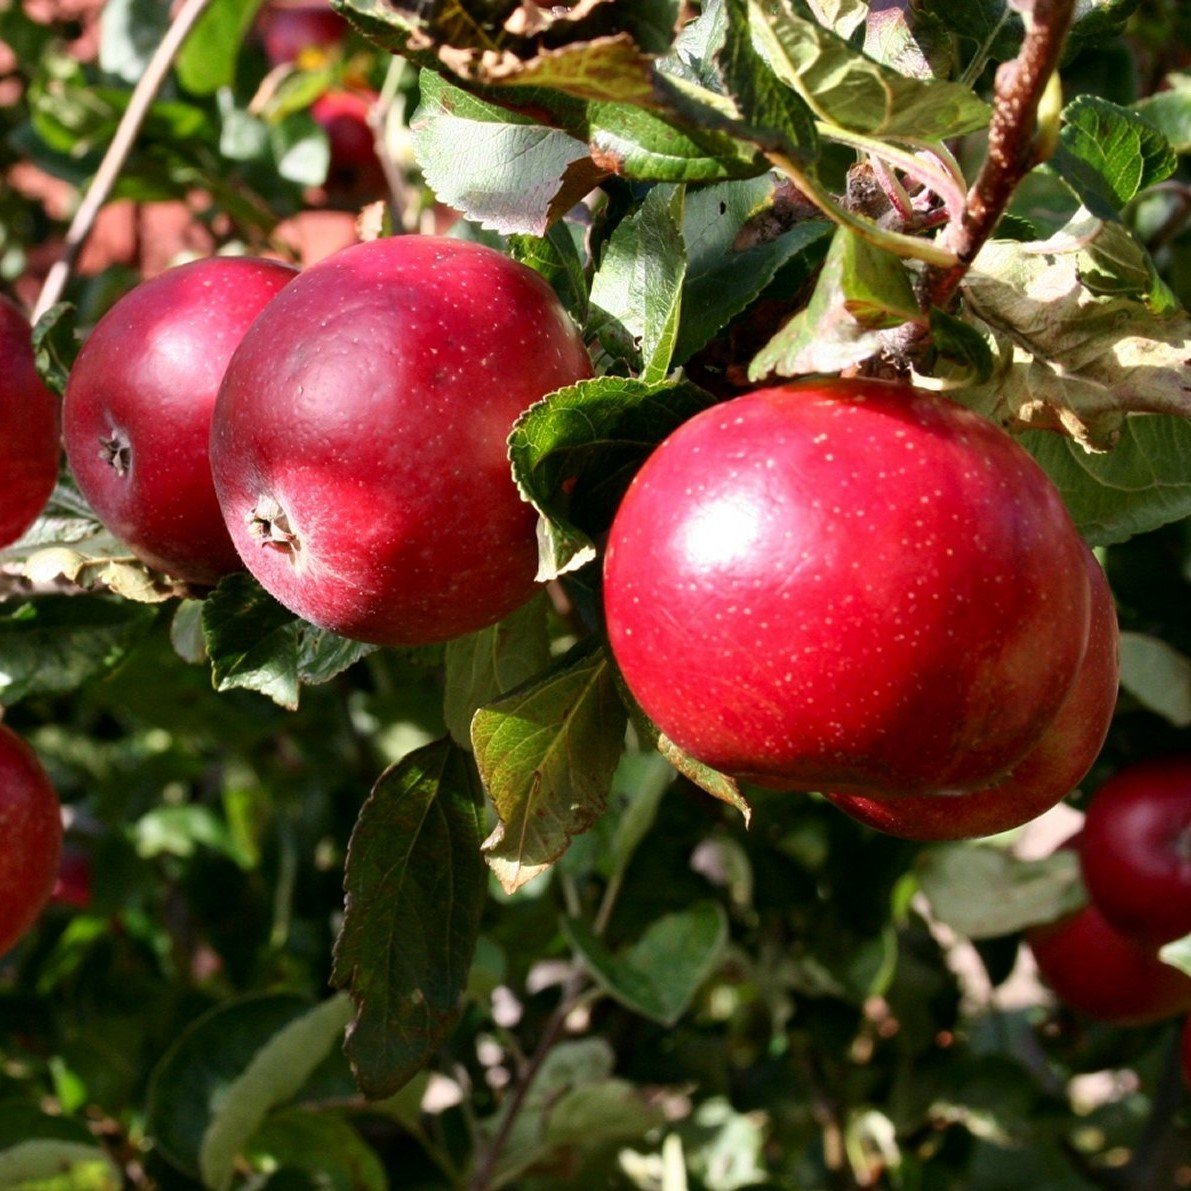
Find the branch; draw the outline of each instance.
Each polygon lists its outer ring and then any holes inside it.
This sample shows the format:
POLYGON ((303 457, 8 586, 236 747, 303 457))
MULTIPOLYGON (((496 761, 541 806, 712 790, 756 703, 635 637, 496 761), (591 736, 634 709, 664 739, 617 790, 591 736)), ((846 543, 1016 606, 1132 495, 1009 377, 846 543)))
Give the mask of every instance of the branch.
POLYGON ((1074 0, 1035 0, 1019 57, 998 67, 986 160, 968 195, 962 218, 948 226, 946 244, 958 262, 948 267, 927 267, 919 288, 923 308, 947 306, 979 250, 991 234, 1021 179, 1047 155, 1036 138, 1038 107, 1057 67, 1074 7, 1074 0))
POLYGON ((90 185, 72 220, 66 235, 63 256, 49 270, 33 311, 33 322, 59 301, 101 208, 109 196, 123 168, 147 113, 185 40, 212 0, 185 0, 152 56, 132 93, 127 107, 90 185))

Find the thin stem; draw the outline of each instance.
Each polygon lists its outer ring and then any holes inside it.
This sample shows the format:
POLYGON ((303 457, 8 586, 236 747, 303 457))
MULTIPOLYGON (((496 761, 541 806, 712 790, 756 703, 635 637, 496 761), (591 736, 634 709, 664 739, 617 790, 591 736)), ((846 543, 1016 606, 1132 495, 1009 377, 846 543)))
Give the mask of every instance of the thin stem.
POLYGON ((390 151, 386 132, 391 120, 404 117, 398 105, 401 84, 408 67, 408 60, 395 54, 391 61, 379 95, 368 111, 367 122, 373 134, 375 150, 390 192, 394 231, 405 234, 411 230, 409 224, 410 190, 404 172, 390 151))
POLYGON ((565 984, 557 1006, 547 1021, 535 1050, 519 1077, 505 1109, 499 1125, 477 1166, 469 1186, 471 1191, 489 1191, 498 1184, 494 1182, 500 1158, 518 1117, 525 1105, 529 1093, 546 1059, 556 1043, 581 991, 585 979, 581 965, 576 962, 565 984))
POLYGON ((962 218, 948 225, 944 240, 956 259, 955 265, 927 269, 919 286, 922 308, 947 306, 981 247, 991 234, 1019 182, 1040 160, 1036 134, 1038 107, 1056 69, 1073 12, 1074 0, 1036 0, 1018 58, 998 67, 987 154, 979 174, 968 194, 962 218))
POLYGON ((185 0, 146 66, 144 73, 134 88, 128 104, 94 177, 73 218, 66 234, 63 255, 49 270, 33 311, 34 321, 59 301, 101 208, 109 196, 125 164, 141 126, 179 51, 195 24, 210 4, 212 0, 185 0))

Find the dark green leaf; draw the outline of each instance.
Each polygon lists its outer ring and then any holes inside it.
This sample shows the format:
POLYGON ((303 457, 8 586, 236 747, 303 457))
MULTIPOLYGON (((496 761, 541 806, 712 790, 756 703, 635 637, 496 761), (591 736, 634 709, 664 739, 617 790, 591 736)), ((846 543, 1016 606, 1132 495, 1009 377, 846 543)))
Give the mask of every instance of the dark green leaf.
POLYGON ((347 897, 345 923, 335 947, 333 983, 349 991, 357 1008, 346 1049, 361 1088, 372 1098, 391 1096, 434 1056, 456 1021, 478 935, 487 884, 480 848, 483 832, 482 799, 471 758, 447 738, 419 748, 381 776, 361 812, 349 849, 345 881, 347 897))
POLYGON ((310 1176, 312 1185, 320 1191, 388 1191, 389 1184, 377 1153, 344 1118, 323 1113, 296 1108, 274 1114, 256 1131, 246 1149, 247 1160, 257 1170, 300 1172, 310 1176))
POLYGON ((1116 219, 1123 207, 1142 190, 1169 177, 1177 166, 1177 158, 1163 135, 1141 116, 1098 97, 1081 95, 1064 109, 1060 143, 1049 164, 1072 188, 1086 207, 1100 219, 1116 219))
POLYGON ((176 64, 179 79, 186 90, 196 95, 208 95, 233 83, 240 46, 261 4, 261 0, 213 0, 196 23, 180 51, 176 64))
MULTIPOLYGON (((202 1149, 222 1096, 245 1075, 259 1055, 292 1024, 298 1023, 312 1011, 308 1000, 292 995, 259 994, 225 1002, 195 1021, 166 1052, 153 1071, 147 1095, 146 1131, 157 1149, 177 1168, 195 1178, 200 1177, 202 1149)), ((325 1056, 325 1049, 315 1057, 315 1063, 325 1056)))
POLYGON ((226 577, 203 603, 202 630, 216 690, 245 689, 261 692, 283 707, 293 709, 298 706, 301 683, 325 683, 361 658, 374 651, 376 646, 349 640, 300 620, 271 597, 249 575, 237 574, 226 577))
POLYGON ((626 716, 602 647, 588 642, 573 649, 547 673, 477 712, 472 724, 472 742, 484 784, 501 822, 484 844, 485 858, 505 890, 511 893, 551 865, 564 852, 572 837, 588 828, 603 811, 612 776, 624 748, 626 716))
POLYGON ((539 595, 496 624, 450 641, 446 646, 446 686, 444 700, 444 718, 452 737, 465 749, 471 748, 470 729, 475 711, 544 670, 550 659, 546 596, 539 595))
POLYGON ((60 302, 48 309, 38 320, 33 328, 32 341, 38 373, 48 388, 60 397, 64 393, 70 370, 81 346, 77 331, 77 313, 72 303, 60 302))
POLYGON ((1073 850, 1061 850, 1039 860, 1020 860, 1007 850, 990 845, 949 844, 933 847, 922 854, 916 870, 919 883, 937 917, 961 934, 972 939, 990 938, 1015 933, 1033 924, 1052 921, 1078 909, 1086 902, 1086 894, 1079 878, 1079 858, 1073 850))
POLYGON ((568 223, 560 221, 549 228, 544 236, 514 235, 509 238, 508 247, 513 257, 537 271, 549 281, 565 307, 580 326, 586 321, 588 314, 587 280, 577 238, 581 230, 568 223))
POLYGON ((727 939, 727 918, 719 903, 702 902, 654 921, 636 943, 618 955, 613 955, 584 922, 564 919, 564 929, 570 942, 598 983, 613 997, 634 1012, 666 1026, 674 1026, 689 1007, 697 991, 716 965, 727 939))
POLYGON ((749 376, 757 380, 774 373, 784 377, 811 373, 835 373, 876 353, 881 344, 880 331, 920 317, 903 260, 874 246, 843 227, 837 228, 808 306, 787 323, 750 364, 749 376))
POLYGON ((986 381, 992 373, 993 363, 990 347, 985 339, 974 327, 960 319, 933 306, 929 314, 931 335, 936 351, 945 358, 958 364, 979 381, 986 381))
POLYGON ((626 360, 639 369, 644 383, 661 382, 668 372, 678 326, 686 259, 681 230, 683 190, 659 185, 650 191, 639 209, 620 222, 606 245, 591 287, 588 336, 599 338, 611 357, 626 360))
POLYGON ((738 237, 750 218, 762 211, 773 190, 772 178, 765 177, 713 185, 688 193, 684 213, 683 234, 687 249, 688 263, 682 298, 682 315, 675 352, 676 363, 684 362, 759 295, 782 266, 800 254, 812 259, 829 240, 833 225, 825 220, 806 220, 780 235, 749 246, 737 246, 738 237))
POLYGON ((49 694, 72 691, 112 671, 125 658, 154 621, 154 612, 144 605, 123 600, 98 596, 94 597, 38 598, 34 603, 0 603, 0 703, 8 707, 34 694, 49 694))
POLYGON ((605 528, 632 476, 654 446, 690 416, 713 403, 713 397, 692 384, 680 381, 651 385, 635 380, 604 376, 557 391, 530 408, 517 421, 510 436, 510 456, 519 489, 545 519, 539 533, 539 578, 550 578, 575 569, 595 556, 590 535, 605 528))

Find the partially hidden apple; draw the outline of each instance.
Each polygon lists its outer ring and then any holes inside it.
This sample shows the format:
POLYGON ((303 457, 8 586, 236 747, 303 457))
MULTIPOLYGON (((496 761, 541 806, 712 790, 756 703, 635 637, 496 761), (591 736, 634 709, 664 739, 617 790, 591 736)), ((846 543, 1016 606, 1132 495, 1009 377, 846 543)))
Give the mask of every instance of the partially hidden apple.
POLYGON ((1191 977, 1159 959, 1155 950, 1115 929, 1093 903, 1053 923, 1032 927, 1026 936, 1042 977, 1063 1003, 1091 1018, 1120 1025, 1140 1026, 1163 1020, 1191 1009, 1191 977))
POLYGON ((1119 678, 1119 630, 1111 591, 1103 572, 1090 550, 1084 552, 1093 599, 1087 649, 1073 688, 1041 738, 997 783, 982 790, 949 795, 869 796, 828 793, 828 799, 847 814, 873 828, 902 838, 925 841, 953 840, 992 835, 1020 826, 1051 808, 1074 790, 1098 757, 1115 711, 1119 678))
POLYGON ((266 56, 271 64, 275 66, 295 61, 306 51, 313 49, 325 50, 340 46, 348 31, 348 22, 331 8, 327 0, 298 0, 291 2, 273 0, 261 10, 257 18, 257 29, 261 37, 266 56))
POLYGON ((20 538, 45 507, 57 479, 59 450, 58 402, 42 383, 36 370, 29 322, 13 303, 0 295, 0 477, 0 548, 20 538))
POLYGON ((1154 946, 1191 934, 1191 755, 1152 758, 1120 770, 1096 791, 1088 806, 1081 845, 1081 869, 1090 895, 1106 918, 1120 930, 1154 946))
POLYGON ((242 566, 224 524, 215 495, 208 454, 211 416, 222 377, 234 349, 263 307, 298 274, 292 267, 275 261, 236 257, 214 257, 177 266, 133 288, 106 313, 88 337, 71 371, 64 399, 64 435, 69 463, 80 488, 103 524, 145 562, 179 580, 208 585, 242 566))
POLYGON ((375 134, 369 120, 370 108, 377 98, 376 93, 339 90, 324 92, 311 106, 310 114, 327 135, 330 155, 327 184, 330 189, 351 191, 376 190, 384 185, 384 174, 377 152, 375 134))
POLYGON ((229 530, 247 567, 278 600, 302 617, 346 636, 383 644, 415 645, 441 641, 493 623, 533 594, 536 569, 536 514, 519 496, 510 472, 506 441, 517 416, 547 393, 592 375, 582 337, 542 276, 490 248, 437 236, 400 236, 349 247, 314 265, 279 295, 248 332, 228 368, 213 418, 211 455, 216 487, 229 530))
POLYGON ((56 794, 33 749, 6 725, 0 725, 0 906, 0 956, 6 952, 28 931, 50 898, 59 870, 62 839, 61 814, 56 794))
POLYGON ((763 388, 707 410, 682 425, 645 462, 622 501, 611 529, 605 563, 604 601, 610 642, 627 686, 660 730, 694 758, 729 774, 774 788, 908 794, 980 789, 1005 775, 1039 740, 1071 691, 1087 645, 1091 600, 1082 543, 1054 485, 1025 451, 989 421, 945 399, 898 384, 840 379, 763 388))

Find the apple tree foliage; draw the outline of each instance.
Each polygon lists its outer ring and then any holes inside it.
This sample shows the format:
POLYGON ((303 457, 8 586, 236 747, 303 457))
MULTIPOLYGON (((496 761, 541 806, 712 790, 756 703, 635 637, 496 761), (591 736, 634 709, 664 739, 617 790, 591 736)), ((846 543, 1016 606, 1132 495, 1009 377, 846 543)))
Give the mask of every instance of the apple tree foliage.
MULTIPOLYGON (((601 631, 598 574, 603 539, 622 492, 651 448, 694 413, 761 378, 837 373, 896 355, 909 329, 915 374, 1012 430, 1042 464, 1108 570, 1122 626, 1122 694, 1105 751, 1072 806, 1127 762, 1191 747, 1191 182, 1187 12, 1169 0, 1080 0, 1039 125, 1045 147, 946 307, 920 308, 916 279, 947 262, 931 229, 961 219, 981 161, 995 77, 1045 6, 994 0, 576 3, 335 1, 353 27, 345 44, 268 75, 245 0, 211 0, 153 103, 110 196, 143 207, 182 200, 212 243, 231 251, 276 251, 278 225, 324 197, 330 151, 309 106, 344 81, 381 90, 388 152, 401 182, 382 223, 449 209, 463 216, 451 232, 496 246, 545 275, 585 334, 599 375, 550 395, 519 418, 508 442, 513 477, 539 514, 540 596, 495 626, 435 648, 376 650, 302 623, 241 574, 194 592, 146 569, 104 532, 65 473, 43 518, 0 558, 0 706, 45 762, 66 805, 68 851, 90 876, 82 898, 62 897, 0 968, 0 1186, 34 1188, 404 1187, 851 1188, 1150 1187, 1184 1185, 1191 1174, 1191 1100, 1179 1081, 1178 1022, 1120 1030, 1066 1012, 1030 981, 1020 935, 1083 904, 1075 857, 1007 840, 913 846, 858 826, 816 796, 751 790, 685 756, 642 717, 612 666, 601 631)), ((72 191, 91 179, 171 18, 167 3, 109 0, 97 25, 98 54, 66 49, 77 28, 11 1, 0 5, 0 86, 0 278, 16 288, 64 233, 64 212, 28 183, 30 169, 72 191)), ((117 257, 77 276, 34 332, 43 376, 59 393, 81 336, 138 277, 137 259, 117 257)), ((1163 953, 1191 971, 1191 942, 1163 953)))

